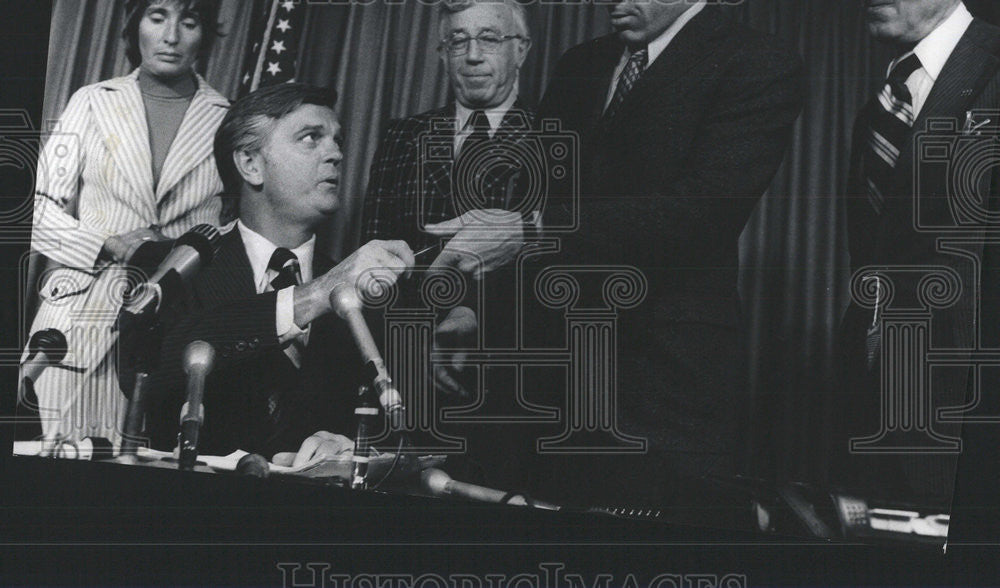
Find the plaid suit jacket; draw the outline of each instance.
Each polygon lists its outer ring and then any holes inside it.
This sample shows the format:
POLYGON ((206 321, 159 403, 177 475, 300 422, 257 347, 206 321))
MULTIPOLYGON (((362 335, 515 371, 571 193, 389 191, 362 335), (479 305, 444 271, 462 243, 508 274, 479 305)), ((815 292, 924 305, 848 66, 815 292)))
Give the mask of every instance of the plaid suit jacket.
POLYGON ((540 156, 529 136, 535 117, 533 112, 525 110, 520 101, 516 101, 512 109, 505 115, 492 140, 473 156, 462 160, 456 171, 454 147, 456 104, 407 118, 391 120, 375 155, 364 205, 362 242, 374 239, 402 239, 415 251, 436 243, 438 238, 423 231, 426 225, 451 219, 469 210, 486 208, 519 209, 523 192, 519 186, 526 157, 534 158, 540 156))

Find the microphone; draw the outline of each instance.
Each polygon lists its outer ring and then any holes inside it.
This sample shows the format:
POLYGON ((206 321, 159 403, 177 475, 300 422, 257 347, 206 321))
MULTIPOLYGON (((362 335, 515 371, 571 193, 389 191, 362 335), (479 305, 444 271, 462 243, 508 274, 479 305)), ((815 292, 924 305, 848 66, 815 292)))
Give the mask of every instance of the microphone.
POLYGON ((186 401, 181 410, 181 416, 179 438, 179 470, 193 470, 198 453, 197 447, 200 428, 204 419, 204 409, 202 403, 206 378, 213 368, 215 357, 214 347, 204 341, 196 340, 186 346, 182 360, 183 368, 188 377, 186 401))
POLYGON ((76 443, 68 442, 61 442, 56 445, 53 450, 53 454, 56 458, 95 461, 111 459, 115 457, 114 447, 108 439, 101 437, 86 437, 76 443))
POLYGON ((401 430, 405 416, 405 412, 400 395, 392 382, 380 353, 361 312, 362 305, 353 285, 345 282, 336 285, 329 296, 330 304, 339 316, 346 321, 364 362, 368 366, 379 401, 388 418, 392 430, 397 431, 401 430))
MULTIPOLYGON (((60 363, 66 356, 68 349, 68 345, 65 335, 54 327, 38 331, 32 335, 28 343, 29 354, 27 359, 21 367, 21 374, 17 398, 17 403, 26 403, 30 395, 34 396, 34 384, 44 371, 49 367, 60 363)), ((29 406, 29 408, 37 408, 37 406, 29 406)))
POLYGON ((531 506, 548 510, 560 510, 559 506, 528 499, 522 495, 462 482, 454 480, 445 472, 435 468, 429 468, 421 471, 421 485, 424 490, 435 497, 452 497, 465 499, 470 501, 519 506, 531 506))
POLYGON ((237 474, 264 479, 269 476, 269 465, 268 460, 261 455, 257 454, 247 454, 240 459, 237 463, 236 470, 237 474))
POLYGON ((148 281, 136 287, 130 294, 125 306, 126 310, 138 316, 152 310, 157 312, 163 300, 169 300, 176 297, 184 284, 190 280, 201 268, 208 265, 214 256, 221 234, 217 228, 207 223, 196 226, 177 239, 170 251, 159 265, 156 271, 148 281))
POLYGON ((148 272, 154 272, 169 254, 177 241, 171 240, 163 241, 144 241, 133 251, 128 256, 123 265, 140 268, 148 272))
POLYGON ((367 488, 367 476, 371 450, 371 436, 374 429, 374 421, 379 409, 371 402, 371 386, 363 385, 359 388, 358 397, 358 404, 355 410, 357 425, 355 440, 355 445, 352 458, 352 474, 351 487, 355 490, 362 490, 367 488))

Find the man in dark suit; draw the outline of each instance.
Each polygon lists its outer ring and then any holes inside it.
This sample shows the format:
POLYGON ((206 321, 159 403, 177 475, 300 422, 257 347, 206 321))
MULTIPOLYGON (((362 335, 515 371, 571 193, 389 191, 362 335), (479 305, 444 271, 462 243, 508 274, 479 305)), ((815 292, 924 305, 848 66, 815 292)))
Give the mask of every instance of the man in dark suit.
POLYGON ((601 482, 579 485, 579 475, 564 476, 566 493, 592 503, 628 506, 688 505, 711 499, 703 489, 706 478, 729 480, 734 474, 735 406, 744 386, 744 353, 737 285, 739 236, 750 215, 780 165, 803 101, 800 60, 772 39, 729 21, 720 8, 701 2, 644 2, 627 0, 609 6, 614 33, 571 49, 560 59, 539 110, 541 120, 554 117, 581 136, 580 229, 563 241, 568 261, 585 266, 612 265, 636 266, 645 274, 649 286, 643 304, 619 313, 618 424, 621 433, 648 439, 647 453, 590 459, 584 469, 601 482))
POLYGON ((996 113, 1000 105, 1000 29, 974 18, 960 0, 895 0, 887 2, 867 1, 867 23, 872 36, 898 46, 898 56, 890 64, 878 92, 860 114, 855 125, 847 203, 853 299, 841 326, 841 356, 845 368, 841 385, 845 400, 844 431, 852 442, 842 438, 836 446, 842 460, 841 483, 877 498, 949 509, 954 485, 963 402, 978 405, 965 415, 1000 415, 993 394, 979 396, 996 377, 996 366, 984 367, 976 383, 976 371, 967 361, 973 348, 1000 346, 996 325, 985 313, 994 308, 1000 290, 996 276, 996 246, 987 246, 985 238, 995 230, 998 175, 994 166, 977 167, 976 159, 987 156, 999 129, 996 113), (951 349, 953 365, 928 368, 928 351, 951 349), (938 411, 952 406, 951 415, 938 411))
POLYGON ((442 2, 439 49, 456 100, 442 108, 389 122, 372 165, 363 216, 363 238, 401 238, 417 251, 459 234, 452 247, 436 261, 472 272, 476 256, 484 261, 479 273, 504 265, 520 247, 521 229, 519 211, 530 217, 533 202, 522 202, 517 187, 519 172, 516 147, 533 127, 534 115, 518 97, 519 72, 531 45, 524 8, 516 2, 442 2), (479 230, 486 225, 493 231, 512 232, 511 243, 492 252, 479 230), (464 241, 470 255, 462 256, 458 243, 464 241), (510 221, 511 231, 501 229, 510 221), (513 157, 507 161, 500 153, 513 157))
MULTIPOLYGON (((464 303, 442 314, 434 332, 437 349, 475 348, 481 339, 488 348, 515 346, 511 317, 517 306, 512 264, 530 233, 536 229, 541 195, 528 193, 526 186, 539 184, 529 177, 539 156, 532 141, 534 115, 518 96, 520 69, 532 44, 524 7, 514 0, 445 2, 440 5, 439 49, 455 100, 445 107, 389 122, 372 164, 363 215, 363 239, 402 239, 417 252, 444 242, 446 246, 417 261, 434 269, 455 268, 469 278, 464 303)), ((468 402, 494 388, 490 398, 514 401, 513 382, 487 374, 483 390, 476 390, 474 369, 462 362, 463 351, 452 353, 453 361, 434 366, 434 379, 444 401, 468 402)), ((519 449, 498 449, 498 444, 516 434, 508 427, 482 427, 450 431, 459 436, 479 436, 470 449, 494 475, 476 478, 479 482, 500 485, 515 485, 520 463, 519 449), (491 463, 496 456, 506 463, 491 463)))
POLYGON ((152 376, 155 404, 150 415, 149 433, 154 447, 169 449, 176 445, 177 424, 184 391, 181 357, 187 343, 204 339, 217 350, 216 364, 207 382, 204 406, 206 414, 199 448, 202 453, 225 454, 238 448, 296 465, 316 456, 333 455, 353 448, 351 441, 339 433, 349 432, 358 385, 363 382, 360 358, 346 325, 333 314, 328 296, 338 283, 357 284, 366 271, 375 270, 390 286, 399 274, 413 266, 413 255, 404 242, 372 240, 337 265, 315 250, 315 230, 337 210, 339 203, 340 128, 333 112, 335 96, 329 91, 300 84, 284 84, 261 89, 237 101, 224 119, 215 139, 215 157, 231 204, 239 208, 237 226, 223 237, 214 263, 196 276, 184 301, 163 319, 166 329, 159 371, 152 376))

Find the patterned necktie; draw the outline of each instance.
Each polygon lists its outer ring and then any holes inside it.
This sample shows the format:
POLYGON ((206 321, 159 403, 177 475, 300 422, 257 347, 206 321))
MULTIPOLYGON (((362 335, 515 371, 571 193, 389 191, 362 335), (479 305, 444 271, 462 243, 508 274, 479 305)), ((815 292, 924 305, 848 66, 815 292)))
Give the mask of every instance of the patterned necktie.
POLYGON ((299 263, 297 257, 288 248, 277 248, 273 253, 268 264, 268 269, 276 275, 270 282, 270 286, 275 292, 301 283, 301 275, 299 263))
POLYGON ((475 151, 475 147, 490 140, 489 132, 491 128, 489 120, 484 110, 475 110, 469 120, 466 127, 472 129, 472 133, 468 135, 460 147, 459 157, 471 151, 475 151))
POLYGON ((896 165, 902 148, 905 144, 915 120, 911 93, 904 83, 914 72, 923 66, 916 54, 911 54, 896 65, 890 73, 887 82, 878 96, 870 110, 871 116, 868 144, 864 155, 864 166, 869 200, 877 214, 881 214, 885 205, 885 195, 891 195, 896 165))
POLYGON ((452 168, 452 199, 449 215, 456 216, 469 209, 495 207, 489 204, 489 179, 486 173, 496 167, 496 144, 490 137, 491 126, 485 111, 476 109, 466 125, 473 130, 462 143, 452 168))
MULTIPOLYGON (((273 253, 268 264, 268 274, 273 276, 269 283, 269 290, 274 291, 279 291, 291 286, 299 285, 301 281, 301 274, 298 259, 289 249, 279 247, 273 253)), ((267 411, 274 425, 281 419, 282 394, 280 390, 275 390, 268 396, 267 411)), ((292 339, 283 351, 297 369, 301 367, 304 344, 298 339, 292 339)))
POLYGON ((627 62, 618 79, 617 86, 611 101, 606 110, 604 116, 605 121, 613 119, 621 105, 637 83, 648 64, 648 49, 644 47, 632 53, 627 62))

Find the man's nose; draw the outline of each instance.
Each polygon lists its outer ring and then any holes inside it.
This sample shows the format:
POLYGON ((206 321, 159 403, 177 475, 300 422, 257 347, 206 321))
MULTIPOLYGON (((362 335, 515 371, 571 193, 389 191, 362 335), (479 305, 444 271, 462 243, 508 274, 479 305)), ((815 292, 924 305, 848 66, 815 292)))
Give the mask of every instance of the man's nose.
POLYGON ((331 139, 330 143, 324 153, 324 161, 331 162, 338 165, 343 159, 343 154, 339 145, 336 141, 331 139))
POLYGON ((469 39, 469 46, 466 56, 466 62, 478 63, 483 60, 483 54, 476 38, 469 39))

